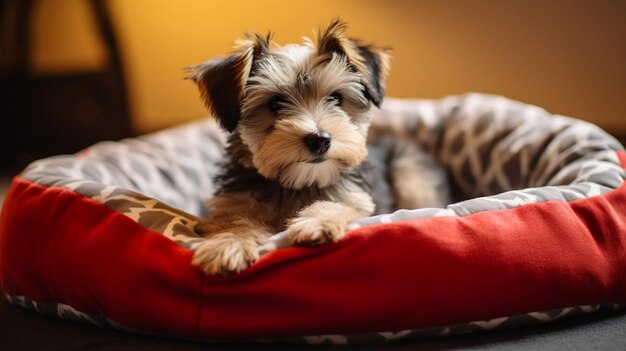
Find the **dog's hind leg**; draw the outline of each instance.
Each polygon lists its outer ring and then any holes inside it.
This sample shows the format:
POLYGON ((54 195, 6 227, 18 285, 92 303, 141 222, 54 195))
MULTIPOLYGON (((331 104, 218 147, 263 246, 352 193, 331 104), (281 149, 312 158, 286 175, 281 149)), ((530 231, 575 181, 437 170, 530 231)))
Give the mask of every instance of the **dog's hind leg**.
POLYGON ((392 149, 389 166, 390 178, 394 194, 395 206, 398 209, 412 209, 432 207, 433 208, 441 208, 451 203, 448 178, 444 169, 431 156, 416 145, 401 139, 397 139, 392 149))

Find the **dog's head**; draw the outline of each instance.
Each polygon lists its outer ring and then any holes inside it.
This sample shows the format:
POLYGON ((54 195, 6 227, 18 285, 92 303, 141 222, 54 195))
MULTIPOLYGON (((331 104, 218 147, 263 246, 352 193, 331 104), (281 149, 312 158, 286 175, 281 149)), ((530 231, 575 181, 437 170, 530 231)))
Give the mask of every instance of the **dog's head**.
POLYGON ((190 68, 189 78, 198 84, 205 103, 224 129, 239 134, 241 140, 251 153, 251 163, 263 177, 279 181, 282 186, 295 189, 311 186, 324 187, 336 182, 344 172, 348 172, 360 164, 367 154, 366 140, 370 119, 370 104, 379 106, 383 99, 389 67, 389 56, 386 49, 362 44, 345 36, 346 25, 337 19, 318 32, 316 44, 307 39, 303 45, 278 46, 268 37, 257 35, 238 41, 236 51, 229 56, 211 60, 190 68))

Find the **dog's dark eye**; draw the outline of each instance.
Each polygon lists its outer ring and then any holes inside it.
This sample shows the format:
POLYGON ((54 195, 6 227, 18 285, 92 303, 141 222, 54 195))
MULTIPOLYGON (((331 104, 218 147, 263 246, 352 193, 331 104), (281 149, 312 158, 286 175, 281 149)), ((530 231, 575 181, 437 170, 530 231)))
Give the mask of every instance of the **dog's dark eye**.
POLYGON ((283 108, 285 103, 285 99, 284 98, 279 96, 275 96, 269 101, 268 106, 273 113, 278 114, 282 108, 283 108))
POLYGON ((329 96, 329 100, 335 105, 337 106, 341 106, 343 101, 343 97, 339 92, 335 92, 329 96))

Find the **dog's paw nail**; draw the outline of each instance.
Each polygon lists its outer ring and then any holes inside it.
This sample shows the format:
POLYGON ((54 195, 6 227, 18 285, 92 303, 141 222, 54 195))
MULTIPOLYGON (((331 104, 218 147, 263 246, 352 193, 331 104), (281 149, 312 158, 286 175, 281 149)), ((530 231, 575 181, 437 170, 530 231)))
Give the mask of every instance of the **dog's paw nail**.
POLYGON ((195 251, 192 264, 199 267, 206 273, 214 275, 228 275, 238 273, 246 269, 259 258, 257 250, 257 244, 253 241, 245 241, 241 240, 235 241, 223 241, 208 240, 200 242, 194 249, 195 251))

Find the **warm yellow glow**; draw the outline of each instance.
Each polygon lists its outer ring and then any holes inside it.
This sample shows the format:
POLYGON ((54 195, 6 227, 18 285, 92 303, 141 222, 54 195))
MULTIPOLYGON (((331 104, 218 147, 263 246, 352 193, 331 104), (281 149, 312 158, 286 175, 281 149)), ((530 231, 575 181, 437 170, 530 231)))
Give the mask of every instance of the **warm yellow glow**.
MULTIPOLYGON (((573 2, 565 0, 530 2, 525 0, 489 1, 318 0, 314 1, 190 0, 109 0, 109 4, 120 41, 128 84, 134 124, 139 132, 149 131, 203 116, 206 112, 192 83, 183 80, 183 67, 229 52, 233 41, 247 31, 276 32, 275 39, 278 43, 299 42, 302 35, 311 36, 312 30, 337 15, 349 23, 351 35, 394 47, 388 96, 432 98, 469 91, 477 91, 500 94, 545 107, 553 112, 585 118, 613 131, 626 132, 626 35, 626 2, 573 2)), ((71 30, 75 24, 61 21, 49 30, 71 30)))
POLYGON ((101 42, 101 38, 97 30, 93 14, 87 1, 63 0, 53 1, 35 1, 32 14, 31 54, 29 58, 30 66, 34 73, 43 74, 96 70, 106 65, 108 56, 101 42))
POLYGON ((140 1, 113 0, 111 3, 117 26, 124 35, 122 43, 129 80, 136 126, 141 130, 151 130, 164 127, 170 124, 203 116, 206 112, 192 83, 183 80, 183 67, 201 62, 207 59, 230 52, 234 39, 242 37, 244 32, 258 31, 265 34, 270 30, 276 33, 274 38, 278 43, 301 42, 302 35, 312 37, 312 29, 328 22, 331 18, 339 16, 350 23, 351 33, 364 38, 377 39, 386 44, 387 35, 380 35, 375 24, 375 14, 370 7, 362 7, 368 2, 323 0, 312 2, 286 1, 184 1, 178 2, 163 0, 146 2, 140 1))

